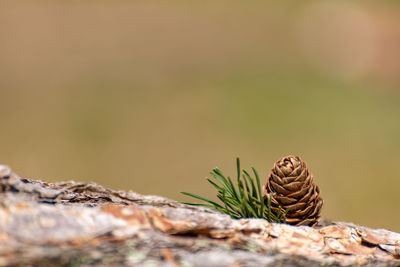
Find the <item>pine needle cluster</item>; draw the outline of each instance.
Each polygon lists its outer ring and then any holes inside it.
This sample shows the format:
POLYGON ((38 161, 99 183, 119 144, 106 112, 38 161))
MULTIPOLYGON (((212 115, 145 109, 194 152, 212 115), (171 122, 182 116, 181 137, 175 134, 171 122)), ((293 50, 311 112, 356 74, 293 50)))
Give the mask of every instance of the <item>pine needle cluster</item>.
POLYGON ((240 167, 240 158, 236 159, 237 172, 236 187, 229 176, 225 177, 221 171, 217 168, 210 172, 215 181, 207 178, 208 182, 216 188, 217 192, 217 196, 221 203, 219 203, 192 193, 184 192, 180 193, 203 201, 207 203, 198 203, 180 202, 182 203, 197 206, 207 207, 227 214, 236 219, 243 218, 262 218, 267 220, 270 222, 285 222, 285 216, 287 212, 282 209, 281 208, 279 214, 274 214, 271 210, 271 200, 269 195, 264 195, 257 171, 252 167, 252 171, 255 177, 255 181, 248 172, 240 167))

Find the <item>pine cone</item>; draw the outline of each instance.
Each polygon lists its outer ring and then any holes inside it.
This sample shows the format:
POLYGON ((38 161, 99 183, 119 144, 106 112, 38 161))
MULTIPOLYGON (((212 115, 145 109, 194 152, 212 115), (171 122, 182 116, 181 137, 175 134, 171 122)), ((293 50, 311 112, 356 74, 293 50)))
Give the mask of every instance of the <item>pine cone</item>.
POLYGON ((317 224, 320 218, 320 211, 323 203, 318 186, 313 183, 313 176, 306 167, 306 165, 299 157, 287 156, 276 162, 268 177, 264 188, 265 198, 264 197, 266 204, 268 195, 271 200, 271 211, 277 215, 278 213, 289 209, 288 213, 286 215, 286 223, 294 225, 306 225, 313 226, 317 224))

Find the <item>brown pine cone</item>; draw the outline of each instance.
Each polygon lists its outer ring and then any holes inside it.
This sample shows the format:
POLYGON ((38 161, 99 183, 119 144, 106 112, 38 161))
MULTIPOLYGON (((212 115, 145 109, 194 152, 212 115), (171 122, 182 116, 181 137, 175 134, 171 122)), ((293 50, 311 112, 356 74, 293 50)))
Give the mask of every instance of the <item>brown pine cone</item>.
POLYGON ((288 213, 286 215, 286 223, 294 225, 304 225, 313 226, 317 224, 320 218, 320 213, 323 202, 318 186, 313 183, 313 176, 306 167, 306 165, 299 157, 287 156, 277 161, 271 171, 267 179, 264 189, 265 197, 264 197, 266 204, 268 195, 271 199, 271 209, 273 213, 277 215, 278 213, 289 209, 288 213))

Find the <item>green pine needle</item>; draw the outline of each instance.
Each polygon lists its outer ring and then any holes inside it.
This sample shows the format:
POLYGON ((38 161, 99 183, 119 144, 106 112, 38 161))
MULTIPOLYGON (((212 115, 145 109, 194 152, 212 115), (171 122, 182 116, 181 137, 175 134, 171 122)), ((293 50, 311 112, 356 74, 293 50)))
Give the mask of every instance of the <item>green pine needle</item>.
POLYGON ((267 220, 270 222, 285 222, 285 217, 288 210, 285 211, 279 206, 280 213, 274 214, 271 209, 271 201, 268 195, 266 197, 265 195, 266 203, 264 201, 264 197, 260 179, 256 170, 252 168, 256 181, 255 183, 254 180, 248 172, 240 168, 240 158, 236 159, 237 172, 236 187, 234 185, 230 177, 225 177, 221 171, 216 167, 210 174, 216 180, 206 179, 217 191, 217 197, 222 202, 221 204, 195 194, 184 192, 180 192, 183 194, 205 202, 207 203, 198 203, 180 202, 180 203, 209 208, 225 213, 236 219, 243 218, 262 218, 267 220))

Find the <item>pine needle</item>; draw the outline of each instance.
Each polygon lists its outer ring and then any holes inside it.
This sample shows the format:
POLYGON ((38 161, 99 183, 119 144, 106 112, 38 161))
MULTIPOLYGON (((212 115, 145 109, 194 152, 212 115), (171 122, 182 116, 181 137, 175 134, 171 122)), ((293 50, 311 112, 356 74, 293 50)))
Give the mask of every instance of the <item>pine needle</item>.
POLYGON ((264 201, 264 193, 261 185, 259 176, 256 170, 252 168, 256 181, 253 178, 247 171, 241 169, 240 164, 240 159, 237 157, 236 162, 237 172, 236 187, 233 183, 230 177, 225 177, 221 171, 216 167, 210 174, 216 180, 214 181, 208 178, 207 180, 217 191, 217 197, 222 203, 222 204, 194 194, 185 192, 181 192, 182 194, 207 202, 203 204, 186 202, 180 202, 180 203, 210 208, 229 215, 233 218, 237 219, 242 218, 262 218, 267 220, 270 222, 285 222, 285 217, 288 210, 285 211, 279 206, 280 213, 274 214, 271 209, 271 202, 270 198, 267 194, 264 201))

